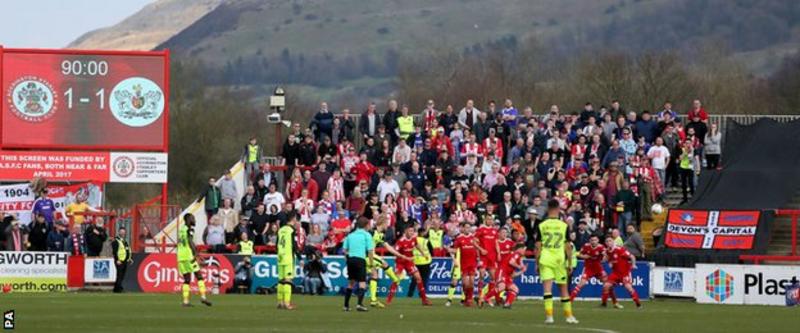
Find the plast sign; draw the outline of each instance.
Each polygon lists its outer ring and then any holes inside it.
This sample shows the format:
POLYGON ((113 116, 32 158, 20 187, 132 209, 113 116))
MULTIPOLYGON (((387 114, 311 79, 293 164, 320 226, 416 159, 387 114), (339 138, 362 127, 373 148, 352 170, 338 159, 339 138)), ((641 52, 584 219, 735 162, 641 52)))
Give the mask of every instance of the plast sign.
MULTIPOLYGON (((179 291, 183 282, 183 277, 178 270, 176 254, 150 254, 145 257, 140 264, 137 274, 138 284, 143 292, 174 292, 179 291)), ((214 254, 204 257, 200 272, 206 281, 207 288, 211 288, 218 285, 221 293, 233 286, 234 269, 229 260, 223 255, 214 254)), ((192 290, 197 288, 194 274, 192 274, 192 290)))

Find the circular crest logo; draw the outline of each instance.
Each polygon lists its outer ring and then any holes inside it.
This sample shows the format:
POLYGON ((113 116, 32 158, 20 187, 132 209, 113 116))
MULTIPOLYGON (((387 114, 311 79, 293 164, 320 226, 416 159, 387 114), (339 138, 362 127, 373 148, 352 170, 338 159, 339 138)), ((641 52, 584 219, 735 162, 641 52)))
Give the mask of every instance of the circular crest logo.
POLYGON ((122 178, 126 178, 132 175, 135 170, 135 166, 134 162, 130 157, 124 156, 120 156, 115 159, 112 163, 112 170, 117 176, 122 178))
POLYGON ((35 76, 23 76, 13 82, 9 88, 8 95, 9 104, 13 113, 21 119, 30 122, 41 122, 50 118, 55 114, 57 103, 56 95, 53 92, 53 86, 47 81, 35 76))
POLYGON ((157 120, 164 111, 165 103, 163 91, 157 84, 147 78, 139 77, 131 77, 120 82, 113 88, 109 105, 112 113, 115 118, 126 126, 133 127, 143 127, 151 124, 157 120))

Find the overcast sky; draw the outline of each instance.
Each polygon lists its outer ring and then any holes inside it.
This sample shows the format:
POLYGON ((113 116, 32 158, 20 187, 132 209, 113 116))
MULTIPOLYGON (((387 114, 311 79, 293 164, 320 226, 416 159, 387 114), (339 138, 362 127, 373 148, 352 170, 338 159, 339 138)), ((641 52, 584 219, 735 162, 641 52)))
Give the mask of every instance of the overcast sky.
POLYGON ((0 11, 0 44, 5 47, 26 48, 62 48, 86 32, 99 28, 114 25, 155 0, 3 0, 0 11))

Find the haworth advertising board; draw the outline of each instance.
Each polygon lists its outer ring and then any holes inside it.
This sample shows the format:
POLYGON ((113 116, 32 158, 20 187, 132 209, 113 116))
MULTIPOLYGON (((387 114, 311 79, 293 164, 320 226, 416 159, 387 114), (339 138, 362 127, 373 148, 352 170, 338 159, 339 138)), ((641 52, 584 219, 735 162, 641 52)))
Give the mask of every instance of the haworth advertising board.
POLYGON ((0 47, 2 79, 0 83, 2 100, 0 145, 4 148, 118 150, 167 151, 168 108, 168 52, 136 52, 18 49, 4 49, 0 47))
POLYGON ((64 252, 28 252, 0 251, 0 286, 4 287, 9 286, 13 292, 51 292, 58 291, 62 292, 67 291, 67 275, 68 253, 64 252))
POLYGON ((724 304, 786 305, 786 289, 800 280, 800 266, 743 265, 696 264, 695 269, 696 282, 695 297, 698 303, 724 304))

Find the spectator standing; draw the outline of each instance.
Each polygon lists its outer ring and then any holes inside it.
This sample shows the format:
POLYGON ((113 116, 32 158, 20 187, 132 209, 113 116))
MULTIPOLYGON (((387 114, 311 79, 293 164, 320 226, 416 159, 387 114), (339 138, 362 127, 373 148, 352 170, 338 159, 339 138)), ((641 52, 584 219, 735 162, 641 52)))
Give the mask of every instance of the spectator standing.
POLYGON ((103 245, 108 238, 107 232, 104 227, 104 221, 102 217, 97 217, 94 224, 90 224, 86 229, 85 234, 87 255, 91 257, 95 257, 99 256, 103 249, 103 245))
POLYGON ((245 216, 243 216, 239 219, 239 223, 234 230, 235 235, 239 235, 240 239, 242 234, 247 234, 247 238, 251 240, 254 239, 254 235, 252 232, 249 217, 245 216))
POLYGON ((380 201, 383 202, 388 194, 391 194, 396 197, 400 190, 399 184, 393 179, 390 172, 385 173, 383 178, 378 185, 377 189, 380 201))
POLYGON ((627 237, 624 243, 624 247, 632 254, 638 259, 643 259, 645 256, 645 245, 643 240, 640 234, 636 229, 637 228, 633 225, 626 226, 627 237))
POLYGON ((259 167, 263 161, 263 152, 262 147, 258 145, 256 136, 252 136, 247 144, 243 148, 242 154, 240 160, 245 165, 245 184, 250 184, 255 183, 255 177, 259 170, 259 167))
POLYGON ((403 105, 401 109, 401 114, 397 118, 397 126, 395 133, 400 140, 404 141, 408 139, 415 131, 414 120, 413 116, 409 112, 409 108, 407 105, 403 105))
POLYGON ((47 224, 43 215, 41 214, 37 214, 34 219, 33 223, 29 224, 28 240, 29 244, 28 251, 47 251, 47 239, 50 229, 47 224))
POLYGON ((517 126, 519 113, 517 109, 513 105, 512 99, 506 99, 504 103, 504 107, 501 111, 501 117, 503 120, 505 125, 510 129, 515 129, 517 126))
POLYGON ((5 251, 25 251, 28 247, 28 235, 26 229, 20 225, 20 222, 13 215, 9 224, 4 231, 6 238, 6 244, 5 251))
POLYGON ((637 136, 641 136, 645 138, 645 142, 650 143, 654 142, 655 139, 658 134, 658 123, 653 120, 651 115, 649 111, 646 110, 642 112, 641 117, 637 121, 635 127, 637 136))
POLYGON ((388 103, 388 108, 382 119, 386 131, 390 136, 392 144, 396 144, 398 141, 398 135, 397 131, 398 125, 397 119, 400 115, 398 108, 398 104, 396 100, 390 100, 388 103))
POLYGON ((258 195, 255 192, 255 186, 249 185, 246 190, 245 194, 240 201, 241 213, 243 216, 250 217, 255 209, 259 201, 258 195))
POLYGON ((696 118, 699 118, 702 122, 706 123, 708 119, 708 115, 704 108, 702 106, 702 102, 698 99, 697 99, 693 101, 693 105, 689 112, 687 114, 687 118, 692 120, 696 118))
POLYGON ((283 194, 277 191, 277 187, 274 183, 269 186, 268 194, 264 195, 263 203, 266 211, 270 211, 271 213, 273 207, 280 209, 286 201, 286 199, 283 194))
POLYGON ((693 145, 691 141, 687 140, 683 144, 681 148, 681 152, 677 160, 681 184, 682 194, 682 200, 681 204, 688 202, 689 194, 694 195, 694 184, 695 162, 695 158, 693 145))
POLYGON ((710 131, 707 132, 704 139, 704 149, 705 155, 707 162, 707 167, 709 170, 718 169, 719 165, 721 150, 721 134, 718 129, 718 125, 715 123, 711 123, 710 127, 710 131))
POLYGON ((81 232, 81 225, 76 223, 72 225, 72 231, 69 235, 66 241, 65 246, 65 250, 73 256, 86 256, 87 251, 86 240, 85 234, 81 232))
POLYGON ((316 113, 311 122, 309 126, 314 132, 315 137, 320 139, 324 136, 329 138, 333 137, 332 136, 333 121, 334 117, 333 113, 329 111, 327 102, 320 102, 320 110, 316 113))
POLYGON ((127 267, 132 261, 130 247, 127 242, 126 238, 127 230, 122 226, 118 231, 116 236, 112 244, 112 254, 114 258, 117 273, 113 293, 120 293, 124 290, 122 285, 126 273, 127 267))
MULTIPOLYGON (((465 107, 460 110, 458 117, 458 124, 463 128, 468 130, 472 130, 474 124, 478 122, 478 117, 481 112, 474 107, 474 101, 470 99, 466 103, 465 107)), ((456 127, 454 126, 449 129, 451 131, 456 127)), ((448 136, 450 132, 448 130, 448 136)))
POLYGON ((630 189, 630 185, 627 180, 623 180, 621 189, 618 191, 614 197, 615 208, 617 213, 617 228, 624 231, 627 225, 631 225, 633 222, 633 213, 636 206, 636 194, 630 189))
POLYGON ((359 120, 359 130, 363 137, 363 140, 366 141, 366 139, 375 137, 378 131, 378 127, 382 124, 381 118, 376 112, 376 108, 375 103, 370 103, 366 111, 362 115, 359 120))
POLYGON ((231 171, 227 169, 223 178, 220 182, 219 186, 221 194, 221 199, 224 200, 229 199, 232 207, 234 200, 238 199, 239 196, 236 182, 233 180, 231 171))
POLYGON ((220 220, 221 224, 224 228, 225 232, 225 243, 228 244, 233 243, 237 238, 234 232, 235 227, 238 225, 239 214, 232 206, 233 201, 229 199, 223 199, 223 206, 217 214, 220 220))
POLYGON ((213 176, 208 179, 208 183, 203 192, 198 200, 204 200, 204 208, 206 213, 207 219, 209 219, 218 212, 219 208, 221 204, 222 197, 221 192, 219 188, 216 184, 216 180, 213 176))
POLYGON ((54 216, 56 211, 54 202, 49 198, 47 196, 47 189, 41 192, 41 196, 34 202, 32 211, 32 215, 35 216, 39 214, 43 215, 46 222, 49 228, 53 228, 54 216))
POLYGON ((65 251, 65 242, 68 238, 69 235, 66 229, 67 225, 64 221, 58 221, 54 222, 54 229, 49 232, 47 238, 47 251, 56 252, 61 252, 65 251))
POLYGON ((453 106, 448 104, 446 108, 444 113, 440 115, 439 124, 445 130, 445 134, 449 136, 450 132, 454 129, 455 124, 459 121, 458 118, 459 118, 457 114, 455 114, 453 106))
POLYGON ((652 166, 658 175, 659 180, 664 187, 667 185, 666 180, 666 171, 668 166, 670 162, 670 150, 664 146, 664 137, 657 137, 655 140, 655 145, 650 147, 650 148, 647 152, 647 156, 651 161, 652 166))
MULTIPOLYGON (((266 235, 269 225, 268 221, 269 217, 265 209, 265 205, 262 203, 257 206, 256 210, 250 219, 251 234, 254 235, 256 245, 266 245, 266 235)), ((280 208, 275 206, 271 206, 270 212, 277 212, 280 208)))
POLYGON ((65 210, 66 216, 72 219, 72 223, 82 225, 85 221, 87 217, 83 213, 90 212, 96 212, 97 210, 88 205, 87 200, 87 195, 79 193, 76 197, 75 202, 68 204, 65 210))

